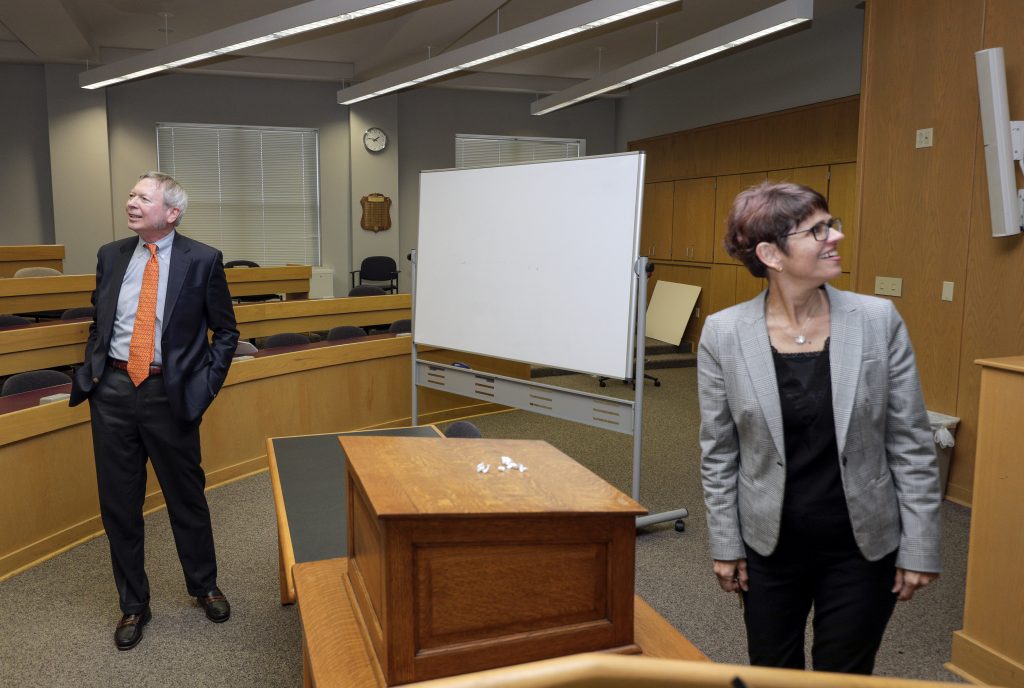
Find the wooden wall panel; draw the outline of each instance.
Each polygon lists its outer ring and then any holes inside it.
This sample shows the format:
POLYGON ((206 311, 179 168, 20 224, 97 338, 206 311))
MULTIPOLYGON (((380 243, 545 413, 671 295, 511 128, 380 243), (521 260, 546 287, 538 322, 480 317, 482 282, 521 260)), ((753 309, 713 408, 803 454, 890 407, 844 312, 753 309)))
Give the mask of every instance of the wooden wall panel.
POLYGON ((843 220, 845 238, 840 245, 842 269, 844 273, 855 273, 859 242, 858 221, 858 207, 856 195, 856 163, 831 165, 827 198, 832 215, 843 220))
POLYGON ((672 232, 672 259, 699 261, 711 263, 713 259, 714 233, 716 198, 716 181, 713 177, 675 181, 674 186, 672 232))
MULTIPOLYGON (((973 52, 981 47, 982 23, 1005 26, 1006 46, 1019 43, 1010 27, 1019 24, 1024 15, 1024 5, 1009 0, 991 5, 987 19, 983 15, 986 4, 953 0, 906 0, 896 3, 868 2, 866 18, 860 152, 857 160, 861 168, 859 235, 856 283, 858 291, 872 292, 875 275, 903 277, 903 296, 893 300, 907 324, 916 351, 926 403, 930 409, 964 417, 950 477, 960 491, 969 491, 973 466, 973 430, 976 403, 967 408, 958 402, 958 385, 978 373, 962 362, 959 372, 950 362, 965 359, 961 351, 966 294, 977 280, 988 281, 989 276, 967 276, 972 220, 973 188, 985 181, 975 170, 978 151, 978 100, 973 52), (926 127, 934 128, 934 147, 915 149, 915 130, 926 127), (956 283, 953 302, 940 300, 943 280, 956 283)), ((975 262, 973 268, 992 275, 985 259, 975 262)), ((974 310, 988 310, 997 319, 992 303, 977 303, 974 310)), ((1011 353, 987 350, 984 355, 1011 353)), ((981 334, 991 343, 993 332, 981 334)))
POLYGON ((856 161, 857 151, 859 95, 675 133, 629 142, 628 150, 643 150, 647 152, 646 182, 706 177, 856 161))
POLYGON ((678 179, 684 179, 712 175, 713 161, 717 159, 717 152, 718 138, 716 128, 702 128, 693 130, 681 132, 672 137, 673 142, 671 167, 673 178, 678 179))
POLYGON ((645 183, 642 213, 640 255, 665 259, 671 258, 673 231, 673 183, 669 182, 645 183))
MULTIPOLYGON (((978 359, 1024 354, 1024 237, 992 238, 985 165, 979 125, 976 131, 964 131, 974 142, 975 156, 970 170, 973 177, 972 207, 966 261, 966 279, 956 283, 955 302, 963 303, 964 314, 959 362, 959 392, 955 412, 962 420, 957 433, 957 442, 951 467, 948 494, 959 501, 969 502, 973 485, 977 420, 980 386, 980 368, 973 362, 978 359)), ((1002 46, 1005 56, 1010 113, 1014 119, 1024 118, 1024 44, 1020 40, 1019 29, 1024 23, 1024 4, 1017 0, 987 0, 982 43, 977 49, 1002 46)), ((1024 188, 1024 177, 1017 172, 1017 187, 1024 188)), ((976 97, 972 96, 971 103, 976 105, 976 97)))
POLYGON ((740 192, 765 180, 766 176, 764 172, 759 173, 732 175, 719 177, 717 181, 715 223, 714 256, 714 263, 740 265, 740 262, 728 255, 724 247, 724 240, 726 232, 726 222, 734 199, 740 192))

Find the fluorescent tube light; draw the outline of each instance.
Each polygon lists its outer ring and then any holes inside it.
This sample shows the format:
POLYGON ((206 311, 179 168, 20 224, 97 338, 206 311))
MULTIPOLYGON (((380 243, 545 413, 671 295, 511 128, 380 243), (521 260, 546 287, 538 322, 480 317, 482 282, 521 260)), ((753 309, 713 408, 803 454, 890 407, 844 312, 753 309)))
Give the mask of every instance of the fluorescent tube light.
POLYGON ((338 91, 338 104, 348 105, 438 78, 457 71, 467 70, 484 63, 559 40, 568 36, 617 21, 673 3, 679 0, 593 0, 489 38, 338 91))
POLYGON ((79 77, 80 87, 94 89, 179 67, 282 38, 418 2, 423 0, 313 0, 305 3, 196 37, 188 39, 129 58, 82 72, 79 77))
POLYGON ((682 66, 696 62, 725 51, 811 20, 813 16, 813 0, 788 0, 629 64, 536 101, 531 106, 531 114, 543 115, 682 66))

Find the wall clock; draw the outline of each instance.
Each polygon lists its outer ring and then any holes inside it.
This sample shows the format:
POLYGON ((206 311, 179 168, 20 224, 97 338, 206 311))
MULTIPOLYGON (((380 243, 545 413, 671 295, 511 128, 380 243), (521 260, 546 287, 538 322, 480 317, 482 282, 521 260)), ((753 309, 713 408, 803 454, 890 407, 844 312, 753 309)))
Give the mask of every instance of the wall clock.
POLYGON ((377 127, 371 127, 363 134, 363 143, 367 151, 375 153, 383 151, 387 145, 387 134, 381 129, 377 127))

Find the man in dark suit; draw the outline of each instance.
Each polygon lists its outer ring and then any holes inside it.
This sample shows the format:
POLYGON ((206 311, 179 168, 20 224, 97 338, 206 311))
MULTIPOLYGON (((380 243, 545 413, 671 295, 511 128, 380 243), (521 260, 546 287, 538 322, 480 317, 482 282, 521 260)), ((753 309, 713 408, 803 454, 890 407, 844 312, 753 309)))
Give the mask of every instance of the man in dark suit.
POLYGON ((228 601, 218 588, 216 558, 201 461, 199 427, 202 416, 224 382, 239 335, 219 251, 175 232, 187 207, 187 194, 173 178, 154 171, 142 176, 129 195, 126 207, 129 228, 139 236, 106 244, 99 250, 94 301, 95 312, 82 367, 75 373, 70 402, 72 406, 89 399, 102 521, 109 539, 116 586, 123 615, 114 632, 117 649, 129 650, 141 640, 143 626, 150 620, 149 587, 144 565, 144 524, 142 510, 146 489, 146 460, 150 458, 164 496, 189 595, 196 598, 212 622, 225 622, 231 613, 228 601))

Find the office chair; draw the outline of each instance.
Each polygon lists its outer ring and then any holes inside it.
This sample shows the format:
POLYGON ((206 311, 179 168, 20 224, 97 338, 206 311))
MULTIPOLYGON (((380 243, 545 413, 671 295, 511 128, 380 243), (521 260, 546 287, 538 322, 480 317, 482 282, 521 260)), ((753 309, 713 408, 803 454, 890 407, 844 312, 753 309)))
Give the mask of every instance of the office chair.
POLYGON ((482 435, 479 429, 472 423, 468 421, 457 421, 449 425, 444 432, 446 438, 481 438, 482 435))
POLYGON ((386 292, 380 287, 372 285, 359 285, 352 288, 348 293, 348 297, 367 296, 375 296, 386 295, 386 292))
POLYGON ((250 342, 245 340, 240 340, 236 347, 233 357, 252 355, 258 352, 257 347, 250 342))
POLYGON ((19 325, 24 325, 32 323, 31 319, 20 316, 14 315, 0 314, 0 327, 3 327, 19 325))
MULTIPOLYGON (((242 303, 261 302, 275 300, 282 300, 281 294, 259 294, 257 295, 246 295, 233 298, 238 303, 242 303)), ((260 267, 259 264, 253 261, 241 259, 238 259, 229 261, 224 264, 225 269, 243 268, 260 267)))
POLYGON ((397 280, 400 272, 394 259, 388 256, 370 256, 362 260, 359 270, 351 270, 352 286, 357 287, 356 280, 357 274, 359 280, 358 284, 362 285, 365 281, 376 282, 385 282, 389 283, 376 285, 386 292, 397 292, 397 280))
POLYGON ((271 348, 292 346, 310 344, 309 338, 302 334, 296 333, 279 333, 270 336, 265 339, 261 348, 265 350, 271 348))
POLYGON ((393 322, 389 327, 388 332, 394 334, 411 332, 411 319, 401 319, 393 322))
POLYGON ((12 395, 71 383, 71 378, 67 374, 55 370, 45 369, 41 370, 18 373, 7 378, 0 390, 0 398, 12 395))
POLYGON ((366 332, 362 327, 350 325, 343 325, 332 328, 328 333, 326 337, 327 341, 336 341, 366 336, 366 332))
POLYGON ((83 307, 77 307, 66 309, 61 315, 61 320, 66 320, 87 317, 93 317, 95 312, 94 306, 85 306, 83 307))

